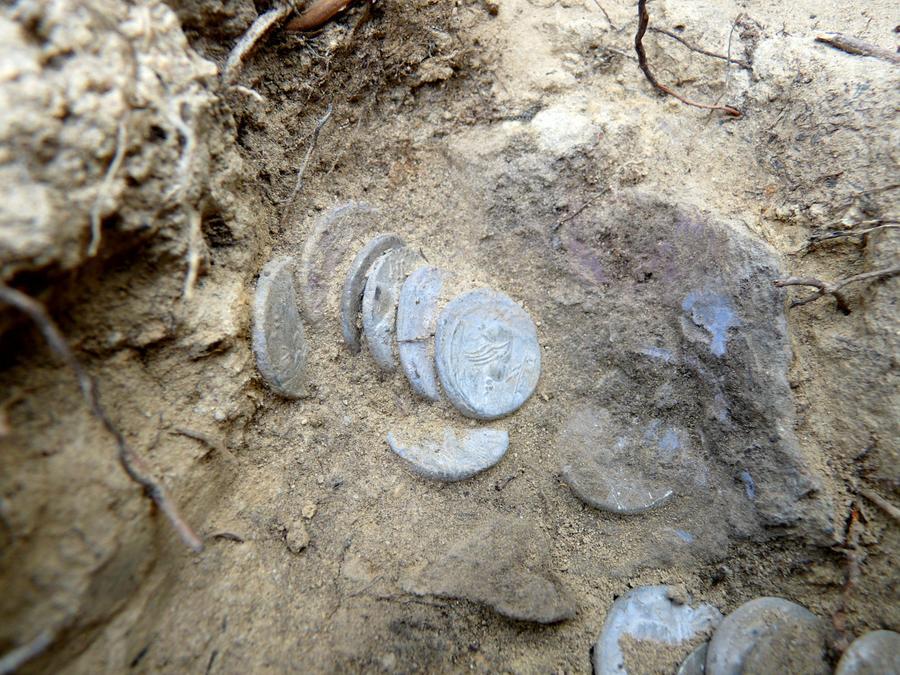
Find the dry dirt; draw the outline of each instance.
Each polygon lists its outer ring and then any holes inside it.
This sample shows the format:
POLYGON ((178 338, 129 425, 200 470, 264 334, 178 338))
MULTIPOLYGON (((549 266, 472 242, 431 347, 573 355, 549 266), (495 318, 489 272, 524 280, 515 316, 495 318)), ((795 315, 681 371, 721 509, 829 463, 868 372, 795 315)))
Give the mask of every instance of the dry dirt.
POLYGON ((312 36, 273 31, 228 88, 216 77, 232 46, 268 4, 240 0, 126 4, 113 0, 21 2, 0 8, 0 281, 40 298, 98 384, 105 407, 206 543, 204 552, 192 554, 117 462, 114 441, 91 415, 73 379, 22 315, 0 307, 0 656, 43 635, 48 643, 21 672, 590 672, 590 651, 614 598, 638 584, 669 583, 726 613, 759 594, 789 597, 844 631, 832 635, 832 661, 846 639, 877 628, 900 630, 897 523, 858 491, 900 502, 896 278, 847 287, 851 313, 838 312, 831 297, 788 311, 785 302, 804 290, 774 291, 770 279, 787 273, 833 279, 898 264, 897 230, 828 242, 795 256, 811 232, 897 218, 899 69, 888 61, 846 54, 813 41, 816 35, 840 31, 893 50, 899 18, 894 2, 653 1, 650 21, 716 53, 729 52, 748 67, 705 56, 657 32, 643 39, 659 79, 699 100, 729 103, 745 113, 739 120, 685 106, 654 91, 638 69, 633 47, 637 7, 618 0, 381 0, 368 16, 355 6, 312 36), (496 468, 460 484, 436 484, 415 477, 383 442, 388 429, 467 424, 449 406, 416 400, 401 374, 384 376, 367 355, 350 355, 329 319, 309 331, 311 397, 291 402, 269 392, 256 371, 250 347, 250 308, 255 276, 271 256, 299 253, 313 224, 333 207, 353 199, 378 208, 380 227, 414 241, 432 262, 502 290, 523 304, 535 318, 544 354, 542 377, 532 401, 497 425, 510 431, 510 452, 496 468), (713 482, 650 514, 620 517, 590 509, 560 479, 559 434, 571 412, 586 403, 600 404, 622 419, 675 418, 688 429, 713 482), (728 367, 709 355, 702 332, 684 324, 674 293, 717 278, 743 314, 728 367), (548 596, 574 605, 575 617, 552 625, 509 619, 490 608, 537 604, 548 596), (698 358, 679 367, 643 366, 636 354, 647 334, 698 358), (847 528, 857 520, 859 577, 848 589, 847 528), (329 104, 334 113, 321 130, 299 191, 294 189, 314 128, 329 104), (540 579, 542 593, 522 598, 503 581, 540 579), (716 427, 715 393, 727 396, 731 427, 716 427), (668 382, 687 405, 657 404, 668 382), (690 526, 696 545, 682 547, 671 535, 690 526), (188 293, 191 250, 199 252, 196 286, 188 293), (90 255, 92 219, 102 233, 96 256, 90 255), (742 470, 758 477, 750 499, 742 470))

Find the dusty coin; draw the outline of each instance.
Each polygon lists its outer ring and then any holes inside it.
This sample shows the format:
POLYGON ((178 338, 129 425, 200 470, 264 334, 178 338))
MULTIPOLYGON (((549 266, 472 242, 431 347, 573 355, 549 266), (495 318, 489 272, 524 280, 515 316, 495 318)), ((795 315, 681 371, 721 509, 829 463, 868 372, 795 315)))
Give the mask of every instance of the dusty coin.
POLYGON ((293 257, 284 257, 270 261, 264 267, 257 282, 253 308, 252 345, 259 372, 268 386, 280 395, 290 398, 297 398, 307 393, 305 372, 308 350, 304 329, 297 305, 293 279, 293 257))
POLYGON ((361 307, 363 331, 370 353, 381 369, 392 372, 396 367, 394 340, 396 329, 397 306, 401 288, 408 275, 425 262, 422 256, 411 248, 405 246, 388 250, 373 263, 366 281, 361 307))
POLYGON ((437 317, 437 302, 444 283, 444 272, 434 267, 421 267, 409 275, 401 289, 397 312, 397 335, 399 356, 402 369, 414 391, 421 396, 432 401, 438 401, 440 394, 432 353, 433 338, 437 317))
POLYGON ((458 410, 468 417, 489 420, 508 415, 520 407, 534 391, 540 374, 541 354, 534 324, 527 312, 505 294, 488 289, 479 289, 458 295, 441 311, 435 335, 435 351, 437 370, 444 392, 458 410))
POLYGON ((594 646, 593 655, 594 672, 598 675, 620 675, 627 673, 621 639, 627 638, 638 643, 648 642, 656 646, 676 647, 713 630, 721 622, 722 614, 710 604, 701 604, 694 608, 687 604, 676 603, 670 597, 669 588, 663 584, 636 588, 617 599, 608 613, 602 630, 594 646))
POLYGON ((690 653, 681 664, 676 675, 705 675, 705 662, 708 649, 708 642, 705 642, 690 653))
MULTIPOLYGON (((791 657, 791 651, 802 652, 804 656, 812 656, 824 667, 825 647, 821 621, 801 605, 776 597, 762 597, 750 601, 742 605, 724 619, 710 641, 706 663, 706 675, 739 675, 744 672, 749 660, 756 661, 764 657, 769 666, 780 655, 787 659, 791 657), (789 632, 791 637, 782 644, 776 638, 781 631, 789 632), (759 644, 764 642, 765 648, 757 651, 759 644)), ((780 672, 791 672, 787 669, 780 672)), ((819 672, 815 669, 808 672, 819 672)))
POLYGON ((854 641, 844 653, 837 665, 834 675, 879 675, 889 673, 895 675, 900 674, 900 636, 897 632, 885 630, 880 630, 867 633, 854 641))
POLYGON ((442 438, 424 436, 411 443, 399 442, 392 432, 387 435, 387 441, 392 450, 399 456, 411 464, 414 472, 424 477, 442 481, 456 481, 468 478, 495 465, 506 453, 509 441, 507 432, 502 430, 486 429, 456 430, 445 428, 442 438))
POLYGON ((382 234, 371 240, 358 252, 351 265, 345 280, 341 296, 340 317, 343 338, 352 352, 357 353, 361 349, 360 336, 360 329, 357 322, 361 309, 362 298, 366 281, 366 277, 373 263, 385 252, 394 248, 400 248, 405 244, 401 238, 393 234, 382 234))
POLYGON ((335 278, 342 262, 349 258, 351 245, 355 238, 373 230, 376 226, 377 211, 366 203, 348 202, 339 205, 323 213, 314 224, 306 240, 298 263, 295 277, 303 315, 311 324, 323 320, 326 308, 339 293, 340 280, 335 278))

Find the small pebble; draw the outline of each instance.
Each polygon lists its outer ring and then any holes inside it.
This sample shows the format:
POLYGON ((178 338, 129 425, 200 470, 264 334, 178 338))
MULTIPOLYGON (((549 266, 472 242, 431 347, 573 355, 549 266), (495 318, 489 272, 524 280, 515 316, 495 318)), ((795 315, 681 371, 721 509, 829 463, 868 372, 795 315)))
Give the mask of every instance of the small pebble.
POLYGON ((703 604, 693 608, 687 604, 677 604, 670 599, 668 586, 663 585, 638 587, 617 599, 608 613, 602 630, 595 644, 593 654, 594 674, 599 675, 620 675, 627 673, 624 656, 620 642, 622 637, 627 636, 637 641, 644 641, 676 647, 712 630, 722 619, 721 613, 713 605, 703 604))
POLYGON ((430 479, 450 482, 466 479, 495 465, 506 453, 509 442, 507 431, 488 429, 454 430, 446 427, 442 439, 424 436, 411 443, 400 442, 392 432, 388 434, 387 441, 392 450, 399 456, 411 464, 413 472, 430 479))
POLYGON ((303 323, 297 305, 293 279, 293 257, 284 257, 270 261, 265 265, 258 279, 253 303, 252 346, 258 369, 267 385, 278 394, 290 398, 297 398, 307 394, 306 368, 308 349, 303 323))
POLYGON ((293 553, 298 553, 305 549, 309 544, 310 538, 305 525, 302 521, 298 520, 288 527, 285 539, 288 549, 293 553))
POLYGON ((384 234, 376 237, 370 241, 358 252, 351 265, 345 280, 341 296, 340 317, 343 339, 353 353, 359 353, 361 346, 358 319, 361 309, 362 299, 367 275, 373 263, 383 254, 392 248, 400 248, 405 244, 397 235, 389 234, 384 234))
POLYGON ((837 665, 834 675, 900 675, 900 636, 897 632, 885 630, 879 630, 867 633, 855 640, 844 653, 837 665))
POLYGON ((487 420, 499 418, 514 412, 531 396, 540 377, 541 353, 534 324, 526 311, 506 295, 489 289, 479 289, 458 295, 444 309, 439 317, 435 337, 435 357, 440 382, 447 397, 460 412, 469 417, 487 420))
MULTIPOLYGON (((315 503, 311 502, 306 502, 302 508, 301 512, 304 518, 308 520, 313 518, 317 511, 317 507, 315 503)), ((323 480, 317 481, 321 484, 324 483, 324 477, 319 477, 323 480)))

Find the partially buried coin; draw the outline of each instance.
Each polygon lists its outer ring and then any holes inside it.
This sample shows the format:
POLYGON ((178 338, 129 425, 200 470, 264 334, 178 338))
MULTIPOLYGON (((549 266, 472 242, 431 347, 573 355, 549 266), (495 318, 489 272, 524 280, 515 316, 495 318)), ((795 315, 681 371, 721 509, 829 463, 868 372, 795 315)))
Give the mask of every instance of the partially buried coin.
POLYGON ((425 262, 420 254, 406 246, 389 250, 373 263, 367 278, 362 301, 362 320, 363 330, 370 353, 381 369, 392 372, 396 367, 394 343, 396 328, 397 305, 401 287, 407 276, 425 262))
POLYGON ((393 234, 382 234, 371 240, 358 252, 351 265, 345 280, 341 296, 340 319, 343 337, 350 350, 355 353, 359 352, 361 347, 360 336, 360 329, 357 322, 361 309, 362 299, 367 275, 373 263, 383 254, 390 249, 400 248, 405 244, 401 238, 393 234))
POLYGON ((444 273, 435 267, 421 267, 410 274, 402 286, 397 311, 397 320, 396 324, 399 356, 402 369, 414 391, 421 396, 436 402, 440 397, 432 352, 433 338, 437 317, 437 304, 444 280, 444 273))
POLYGON ((490 429, 477 429, 458 431, 445 427, 442 438, 430 437, 426 434, 410 443, 400 442, 392 432, 387 435, 387 441, 392 450, 411 465, 412 471, 424 477, 442 481, 456 481, 468 478, 495 465, 504 455, 508 447, 509 439, 506 431, 490 429))
POLYGON ((524 309, 504 294, 490 289, 478 289, 457 296, 444 309, 439 317, 435 337, 435 355, 438 374, 445 393, 456 408, 466 416, 487 420, 503 417, 518 409, 532 394, 539 380, 541 355, 534 323, 524 309))
POLYGON ((259 372, 268 386, 281 395, 290 398, 296 398, 307 394, 305 371, 308 351, 303 325, 298 309, 293 280, 293 258, 286 257, 273 260, 266 264, 260 274, 255 293, 253 309, 252 344, 259 372))
POLYGON ((837 665, 834 675, 880 675, 889 673, 893 675, 900 675, 900 636, 897 632, 885 630, 880 630, 867 633, 854 641, 844 653, 837 665))

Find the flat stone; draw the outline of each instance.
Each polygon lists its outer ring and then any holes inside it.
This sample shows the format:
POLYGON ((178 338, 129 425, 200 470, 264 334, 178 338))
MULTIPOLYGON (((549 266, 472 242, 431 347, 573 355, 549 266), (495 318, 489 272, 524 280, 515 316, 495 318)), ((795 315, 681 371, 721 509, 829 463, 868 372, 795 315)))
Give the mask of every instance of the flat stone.
POLYGON ((834 675, 881 675, 889 673, 893 675, 900 673, 900 635, 896 631, 880 630, 867 633, 855 640, 844 653, 837 665, 834 675))
POLYGON ((395 341, 397 309, 401 288, 408 275, 424 263, 422 256, 414 250, 406 246, 389 250, 378 258, 371 267, 365 286, 362 302, 362 320, 363 330, 370 353, 375 361, 383 370, 392 371, 396 368, 395 341))
POLYGON ((419 395, 429 400, 436 401, 441 397, 435 369, 432 348, 437 316, 437 305, 444 281, 445 272, 433 267, 421 267, 411 273, 402 286, 397 311, 397 335, 399 356, 402 369, 414 391, 419 395))
POLYGON ((444 392, 458 410, 468 417, 489 420, 505 416, 519 408, 533 393, 540 375, 541 353, 534 324, 527 312, 505 294, 488 289, 478 289, 457 296, 443 310, 438 320, 435 338, 435 351, 437 370, 444 392))
POLYGON ((663 505, 675 495, 675 474, 683 472, 691 473, 692 467, 683 466, 689 443, 686 433, 677 427, 664 425, 655 420, 644 426, 632 427, 616 421, 607 410, 591 405, 585 405, 574 410, 565 422, 558 438, 558 445, 563 458, 562 477, 579 499, 596 508, 624 515, 638 514, 663 505))
MULTIPOLYGON (((787 600, 775 597, 762 597, 750 601, 742 605, 725 618, 711 639, 707 656, 706 667, 708 675, 739 675, 746 672, 762 672, 747 669, 750 665, 772 667, 779 662, 786 667, 791 658, 801 657, 807 663, 810 656, 824 667, 825 648, 823 626, 819 619, 805 608, 787 600), (791 638, 782 640, 778 637, 782 631, 791 638)), ((791 672, 778 666, 776 670, 764 672, 791 672)), ((818 668, 803 672, 820 672, 818 668)))
POLYGON ((297 290, 300 296, 303 315, 309 323, 318 323, 323 319, 326 307, 330 305, 332 297, 337 297, 339 285, 334 278, 343 261, 349 257, 349 248, 354 240, 354 235, 362 235, 375 228, 377 211, 366 203, 349 202, 337 206, 323 213, 313 225, 305 243, 296 271, 297 290))
POLYGON ((306 368, 308 349, 303 323, 297 305, 293 277, 293 257, 283 257, 268 262, 261 272, 257 283, 253 306, 252 345, 258 369, 267 385, 278 394, 290 398, 297 398, 307 394, 306 368))
POLYGON ((712 631, 721 622, 722 614, 714 607, 705 603, 693 608, 687 604, 678 604, 669 597, 669 588, 663 584, 636 588, 617 599, 608 613, 602 630, 594 646, 593 655, 594 674, 599 675, 620 675, 626 673, 625 658, 620 641, 626 637, 638 642, 650 643, 649 648, 664 645, 674 647, 687 643, 712 631))
POLYGON ((403 247, 404 243, 401 238, 393 234, 382 234, 371 240, 358 252, 351 265, 346 277, 341 295, 340 318, 342 333, 345 342, 353 353, 358 353, 361 347, 360 336, 360 329, 357 322, 361 309, 362 299, 367 276, 372 265, 380 256, 390 249, 403 247))
POLYGON ((466 533, 450 545, 445 554, 440 554, 415 578, 403 584, 407 590, 419 595, 433 595, 462 599, 488 606, 501 615, 516 620, 550 624, 573 618, 576 610, 573 600, 550 571, 552 543, 542 530, 527 520, 503 514, 492 514, 487 520, 477 524, 464 523, 453 530, 466 533))
POLYGON ((705 662, 708 649, 708 642, 705 642, 690 653, 681 664, 676 675, 706 675, 705 662))
POLYGON ((486 429, 456 430, 445 428, 442 439, 425 436, 412 443, 401 443, 392 432, 387 435, 387 441, 392 450, 399 456, 411 464, 413 472, 427 478, 444 481, 456 481, 468 478, 495 465, 506 453, 509 442, 508 433, 502 430, 486 429))

